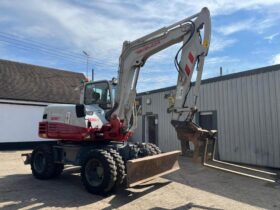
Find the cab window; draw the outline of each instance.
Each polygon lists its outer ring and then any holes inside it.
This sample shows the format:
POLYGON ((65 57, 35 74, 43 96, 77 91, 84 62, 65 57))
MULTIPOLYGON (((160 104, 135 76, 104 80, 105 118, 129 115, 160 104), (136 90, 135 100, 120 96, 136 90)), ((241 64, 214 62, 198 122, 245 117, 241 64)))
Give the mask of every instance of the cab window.
POLYGON ((84 102, 86 105, 93 104, 110 104, 111 102, 110 91, 108 83, 104 82, 99 82, 101 83, 95 83, 87 84, 85 88, 85 95, 84 102))

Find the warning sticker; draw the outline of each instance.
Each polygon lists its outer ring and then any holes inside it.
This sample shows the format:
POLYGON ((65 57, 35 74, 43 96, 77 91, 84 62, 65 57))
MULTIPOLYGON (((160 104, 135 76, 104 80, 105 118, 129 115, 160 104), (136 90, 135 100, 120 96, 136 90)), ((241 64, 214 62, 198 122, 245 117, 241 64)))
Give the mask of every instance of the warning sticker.
POLYGON ((203 44, 204 47, 207 48, 209 43, 208 44, 208 40, 206 39, 204 39, 203 44))

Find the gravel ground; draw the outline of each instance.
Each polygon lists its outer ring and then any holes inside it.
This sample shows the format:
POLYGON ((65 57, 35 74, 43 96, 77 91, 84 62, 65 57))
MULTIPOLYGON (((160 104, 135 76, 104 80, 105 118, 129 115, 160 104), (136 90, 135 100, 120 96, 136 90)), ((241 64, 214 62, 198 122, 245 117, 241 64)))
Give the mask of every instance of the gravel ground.
POLYGON ((210 210, 215 209, 280 209, 280 186, 262 181, 252 179, 204 167, 200 165, 192 163, 190 159, 184 157, 180 158, 180 163, 181 169, 177 172, 133 188, 126 189, 122 188, 117 191, 116 194, 105 198, 87 193, 84 189, 80 181, 78 170, 66 170, 60 178, 54 180, 42 181, 34 179, 31 174, 30 166, 24 165, 20 154, 23 152, 0 152, 0 159, 1 163, 0 172, 0 208, 11 209, 59 209, 63 208, 70 209, 131 209, 135 210, 140 209, 162 210, 169 209, 206 209, 210 210))

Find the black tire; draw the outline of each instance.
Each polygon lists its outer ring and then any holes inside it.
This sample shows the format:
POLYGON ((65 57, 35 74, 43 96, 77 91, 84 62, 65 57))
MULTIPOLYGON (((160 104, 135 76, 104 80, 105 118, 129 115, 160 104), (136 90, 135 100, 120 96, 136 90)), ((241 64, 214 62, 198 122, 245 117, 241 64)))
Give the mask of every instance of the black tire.
POLYGON ((150 143, 148 143, 149 146, 153 148, 153 149, 156 153, 157 154, 161 154, 162 152, 158 146, 154 144, 150 143))
POLYGON ((44 180, 54 178, 58 176, 62 173, 63 169, 63 164, 56 164, 54 161, 54 156, 53 149, 51 145, 42 145, 33 150, 31 157, 31 168, 33 176, 38 179, 44 180))
POLYGON ((157 151, 153 148, 155 147, 152 147, 148 142, 147 147, 148 151, 149 149, 149 155, 152 156, 153 155, 157 155, 157 151))
POLYGON ((115 163, 112 156, 107 151, 103 150, 92 150, 87 156, 83 162, 81 169, 81 176, 82 182, 88 192, 95 194, 101 195, 105 196, 112 192, 114 186, 117 179, 117 171, 115 163))
POLYGON ((108 151, 113 158, 113 159, 115 162, 116 167, 117 171, 117 175, 116 186, 118 186, 122 184, 124 180, 126 175, 125 170, 125 164, 121 156, 117 151, 113 149, 109 149, 108 151))
POLYGON ((154 147, 150 145, 152 144, 150 143, 141 143, 137 144, 137 145, 139 149, 139 157, 143 157, 150 156, 158 154, 154 147))
POLYGON ((144 157, 152 155, 150 149, 147 145, 148 144, 142 143, 138 143, 137 145, 139 149, 139 151, 138 156, 140 157, 144 157))
POLYGON ((129 151, 129 160, 133 159, 137 159, 139 156, 139 149, 137 145, 136 144, 132 144, 131 146, 130 144, 129 151))

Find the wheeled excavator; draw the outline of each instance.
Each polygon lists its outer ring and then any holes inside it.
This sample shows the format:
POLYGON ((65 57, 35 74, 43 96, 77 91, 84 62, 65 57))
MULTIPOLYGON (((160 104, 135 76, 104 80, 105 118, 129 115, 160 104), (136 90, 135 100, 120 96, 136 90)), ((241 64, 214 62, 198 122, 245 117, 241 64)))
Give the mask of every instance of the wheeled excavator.
POLYGON ((134 143, 128 141, 136 127, 137 113, 135 103, 137 82, 140 70, 149 57, 177 43, 183 43, 175 56, 174 62, 178 75, 174 104, 169 111, 172 115, 171 123, 177 131, 179 140, 194 139, 211 136, 211 131, 202 132, 197 125, 192 122, 194 114, 197 110, 196 106, 203 69, 204 61, 209 49, 211 32, 211 25, 210 14, 208 8, 203 8, 199 13, 168 26, 162 28, 132 42, 124 41, 119 61, 118 78, 107 81, 87 81, 83 83, 80 98, 80 103, 71 105, 49 105, 45 108, 42 120, 39 124, 39 137, 58 140, 55 145, 44 145, 40 146, 27 155, 26 163, 31 165, 31 169, 35 178, 42 179, 50 179, 60 175, 65 165, 81 166, 81 179, 87 191, 91 193, 104 195, 111 192, 124 182, 130 187, 171 172, 178 170, 178 156, 181 151, 174 151, 163 153, 156 145, 148 143, 134 143), (191 81, 194 70, 197 70, 194 95, 194 104, 186 107, 186 101, 190 88, 191 81))

